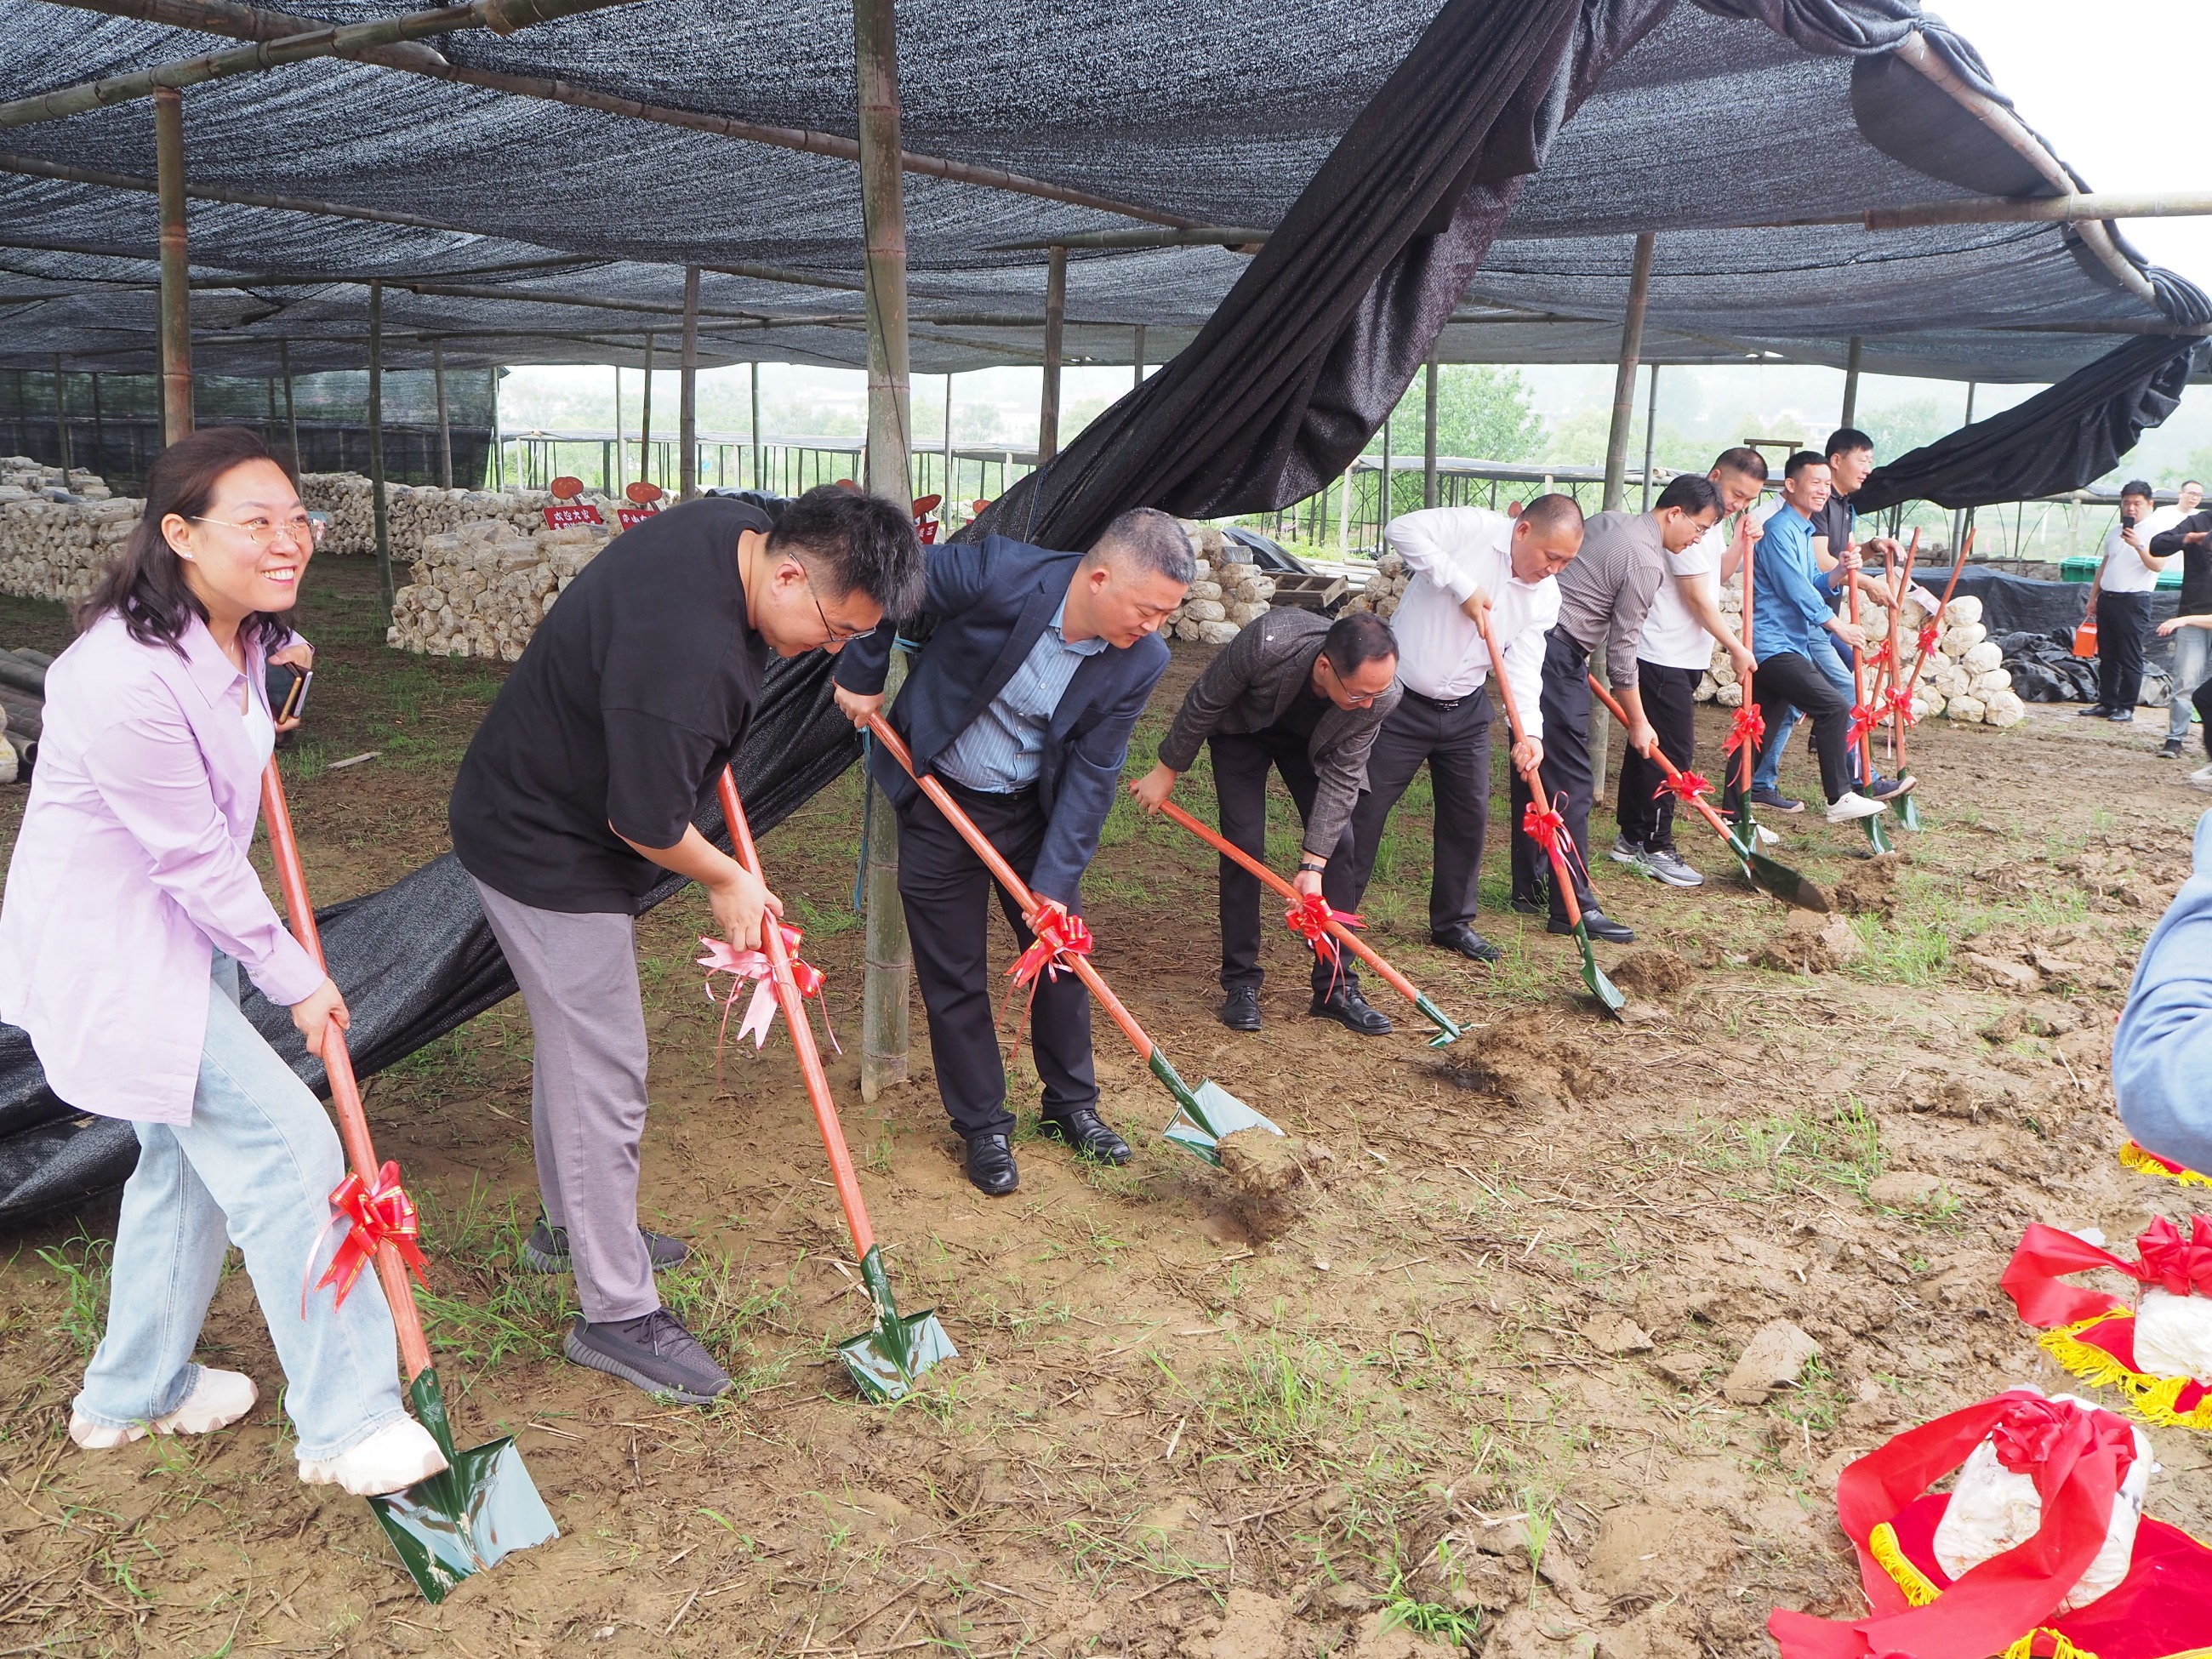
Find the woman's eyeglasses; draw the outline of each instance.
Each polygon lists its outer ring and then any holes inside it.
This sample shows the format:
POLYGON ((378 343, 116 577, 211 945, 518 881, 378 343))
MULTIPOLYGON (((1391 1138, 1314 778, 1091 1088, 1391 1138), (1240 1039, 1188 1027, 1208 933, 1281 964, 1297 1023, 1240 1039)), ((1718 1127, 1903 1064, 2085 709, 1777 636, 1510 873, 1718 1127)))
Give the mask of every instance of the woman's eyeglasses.
POLYGON ((240 530, 255 548, 265 548, 282 537, 289 538, 295 548, 319 546, 327 530, 326 521, 302 514, 282 521, 259 517, 241 522, 197 517, 195 522, 220 525, 240 530))

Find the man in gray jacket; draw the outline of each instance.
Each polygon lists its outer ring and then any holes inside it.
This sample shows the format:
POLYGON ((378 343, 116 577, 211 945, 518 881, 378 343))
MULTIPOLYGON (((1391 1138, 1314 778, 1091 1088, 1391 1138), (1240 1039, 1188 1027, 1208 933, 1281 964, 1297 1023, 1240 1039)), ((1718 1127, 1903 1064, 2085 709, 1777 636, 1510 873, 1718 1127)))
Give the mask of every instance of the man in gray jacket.
MULTIPOLYGON (((1129 787, 1142 809, 1156 814, 1204 743, 1210 743, 1221 833, 1239 848, 1264 859, 1267 777, 1271 766, 1280 774, 1305 823, 1296 886, 1303 894, 1322 894, 1337 908, 1351 908, 1348 829, 1376 733, 1399 701, 1396 642, 1387 623, 1366 612, 1330 620, 1316 612, 1282 608, 1251 622, 1216 658, 1188 693, 1149 774, 1129 787)), ((1225 856, 1220 868, 1222 1022, 1234 1030, 1260 1030, 1261 884, 1225 856)), ((1310 1012, 1372 1036, 1390 1031, 1390 1021, 1364 1000, 1355 979, 1316 958, 1310 1012)))

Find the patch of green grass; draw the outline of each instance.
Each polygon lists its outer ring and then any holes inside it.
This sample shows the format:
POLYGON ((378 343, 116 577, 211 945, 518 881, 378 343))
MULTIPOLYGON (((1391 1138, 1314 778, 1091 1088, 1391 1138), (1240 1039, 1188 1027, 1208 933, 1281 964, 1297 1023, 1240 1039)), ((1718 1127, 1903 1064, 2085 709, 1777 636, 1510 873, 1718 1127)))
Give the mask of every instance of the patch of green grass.
POLYGON ((93 1237, 80 1226, 78 1231, 58 1245, 40 1247, 37 1253, 64 1287, 66 1301, 57 1332, 68 1338, 82 1355, 90 1356, 103 1334, 112 1269, 112 1245, 109 1241, 93 1237))
POLYGON ((1814 1191, 1822 1185, 1840 1186, 1862 1194, 1885 1167, 1877 1121, 1856 1097, 1849 1097, 1840 1108, 1825 1115, 1810 1109, 1737 1121, 1699 1121, 1674 1133, 1688 1143, 1683 1154, 1692 1164, 1717 1174, 1742 1175, 1765 1171, 1774 1191, 1814 1191))

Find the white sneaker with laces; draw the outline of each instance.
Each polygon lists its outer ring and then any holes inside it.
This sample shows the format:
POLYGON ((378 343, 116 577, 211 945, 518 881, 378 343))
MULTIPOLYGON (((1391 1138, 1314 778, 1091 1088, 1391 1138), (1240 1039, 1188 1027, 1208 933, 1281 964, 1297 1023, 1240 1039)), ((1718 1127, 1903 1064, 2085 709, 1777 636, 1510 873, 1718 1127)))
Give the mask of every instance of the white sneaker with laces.
POLYGON ((1757 845, 1770 846, 1780 845, 1781 838, 1779 834, 1765 825, 1755 823, 1753 826, 1757 845))
POLYGON ((258 1389, 251 1378, 236 1372, 203 1367, 184 1401, 174 1410, 161 1417, 119 1429, 97 1424, 72 1409, 69 1432, 76 1444, 87 1449, 110 1449, 142 1439, 149 1433, 198 1435, 226 1427, 245 1415, 258 1401, 258 1389))
POLYGON ((337 1485, 356 1496, 380 1496, 397 1492, 447 1468, 448 1464, 433 1437, 410 1417, 386 1425, 360 1444, 334 1458, 299 1461, 300 1480, 309 1485, 337 1485))
POLYGON ((1886 810, 1882 803, 1870 799, 1852 791, 1847 791, 1843 796, 1829 805, 1826 810, 1826 821, 1831 823, 1845 823, 1880 815, 1886 810))

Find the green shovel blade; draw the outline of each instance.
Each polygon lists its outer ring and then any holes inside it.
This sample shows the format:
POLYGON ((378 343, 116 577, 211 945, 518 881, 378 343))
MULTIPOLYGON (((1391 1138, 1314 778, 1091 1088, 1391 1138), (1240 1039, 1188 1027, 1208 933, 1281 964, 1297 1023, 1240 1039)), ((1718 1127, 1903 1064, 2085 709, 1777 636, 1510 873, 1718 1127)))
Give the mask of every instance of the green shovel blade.
POLYGON ((1220 1164, 1219 1142, 1240 1130, 1258 1128, 1279 1136, 1284 1133, 1280 1127, 1210 1079, 1203 1080, 1194 1092, 1183 1080, 1156 1045, 1150 1060, 1150 1069, 1176 1098, 1179 1110, 1164 1131, 1164 1137, 1212 1164, 1220 1164))
POLYGON ((848 1374, 865 1397, 875 1403, 892 1403, 908 1394, 915 1379, 939 1362, 957 1357, 958 1351, 933 1310, 902 1316, 897 1312, 879 1247, 872 1245, 860 1262, 861 1277, 878 1316, 872 1328, 838 1344, 838 1352, 848 1374))
POLYGON ((409 1387, 416 1417, 434 1437, 449 1460, 447 1470, 397 1493, 368 1500, 406 1569, 427 1600, 437 1604, 463 1579, 494 1566, 507 1554, 557 1539, 558 1532, 511 1438, 502 1437, 465 1451, 455 1450, 442 1393, 433 1370, 425 1369, 409 1387))
POLYGON ((1888 853, 1892 848, 1883 826, 1885 814, 1872 815, 1860 820, 1874 852, 1877 855, 1888 853))
POLYGON ((1464 1033, 1464 1029, 1442 1012, 1424 992, 1414 998, 1415 1009, 1437 1027, 1438 1034, 1426 1045, 1432 1048, 1440 1048, 1454 1042, 1464 1033))
POLYGON ((1626 1007, 1626 998, 1598 965, 1585 923, 1577 919, 1574 930, 1583 957, 1583 978, 1587 987, 1608 1013, 1617 1016, 1626 1007))
POLYGON ((1747 873, 1753 886, 1790 905, 1816 914, 1828 914, 1832 907, 1825 891, 1810 879, 1764 855, 1753 852, 1746 861, 1747 873))
POLYGON ((1894 812, 1903 828, 1911 831, 1918 831, 1922 827, 1914 793, 1908 793, 1893 799, 1889 803, 1890 810, 1894 812))

